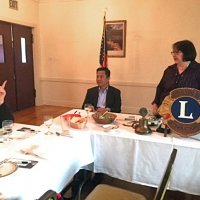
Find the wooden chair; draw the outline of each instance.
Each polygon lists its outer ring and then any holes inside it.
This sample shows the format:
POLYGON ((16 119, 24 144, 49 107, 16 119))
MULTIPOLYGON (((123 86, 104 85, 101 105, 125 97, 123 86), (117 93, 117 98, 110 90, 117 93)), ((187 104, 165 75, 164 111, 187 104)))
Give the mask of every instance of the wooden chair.
POLYGON ((57 193, 56 192, 52 190, 49 190, 45 192, 38 200, 57 200, 57 193))
MULTIPOLYGON (((112 186, 111 186, 104 184, 99 184, 101 185, 96 186, 94 190, 87 196, 86 200, 146 200, 146 199, 143 195, 136 193, 123 189, 112 186)), ((173 149, 172 153, 171 154, 164 174, 159 187, 158 188, 154 198, 154 200, 161 200, 163 199, 167 188, 169 184, 169 179, 173 165, 174 162, 176 157, 177 151, 177 149, 173 149)))

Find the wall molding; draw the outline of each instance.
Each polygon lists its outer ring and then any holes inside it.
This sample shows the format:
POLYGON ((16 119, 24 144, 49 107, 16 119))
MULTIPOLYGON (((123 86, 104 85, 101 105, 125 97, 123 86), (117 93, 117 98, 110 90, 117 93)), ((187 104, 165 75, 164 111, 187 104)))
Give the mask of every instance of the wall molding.
MULTIPOLYGON (((85 96, 85 92, 88 88, 96 85, 96 81, 94 80, 71 79, 59 78, 48 78, 44 77, 40 79, 40 84, 42 88, 43 94, 42 103, 48 105, 57 105, 70 107, 75 108, 79 108, 82 106, 83 100, 85 96), (78 90, 79 95, 73 92, 78 90), (56 95, 53 91, 56 90, 56 95)), ((122 97, 122 106, 121 108, 123 113, 138 113, 139 107, 145 107, 151 110, 151 102, 153 98, 156 84, 148 83, 124 82, 114 81, 110 83, 120 89, 123 94, 122 97)))
MULTIPOLYGON (((55 82, 66 83, 83 84, 96 84, 96 81, 92 80, 73 79, 56 78, 48 78, 44 77, 39 79, 41 80, 39 81, 44 82, 55 82)), ((157 84, 155 83, 145 83, 129 82, 125 82, 111 81, 112 86, 113 85, 120 86, 137 87, 141 87, 156 88, 157 84)))
POLYGON ((36 24, 27 22, 14 19, 6 17, 0 15, 0 21, 9 23, 14 24, 18 24, 23 26, 27 26, 33 28, 33 29, 37 27, 37 25, 36 24))
POLYGON ((68 2, 81 1, 87 1, 85 0, 32 0, 34 1, 38 1, 40 3, 47 3, 60 2, 68 2))

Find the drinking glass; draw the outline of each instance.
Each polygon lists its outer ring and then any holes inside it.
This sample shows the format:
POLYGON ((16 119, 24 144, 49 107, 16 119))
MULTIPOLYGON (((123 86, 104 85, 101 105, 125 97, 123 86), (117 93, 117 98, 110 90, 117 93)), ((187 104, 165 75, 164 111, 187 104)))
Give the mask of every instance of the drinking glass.
POLYGON ((51 131, 50 133, 50 128, 53 123, 53 116, 49 115, 45 115, 44 118, 44 123, 47 128, 48 128, 48 132, 46 134, 48 135, 53 133, 51 131))
POLYGON ((13 120, 6 120, 2 121, 2 125, 3 131, 5 132, 6 138, 5 136, 5 141, 7 141, 11 140, 10 136, 12 132, 13 124, 13 120))
POLYGON ((62 134, 66 134, 69 133, 70 129, 70 125, 71 117, 70 116, 66 117, 60 116, 61 122, 62 134))
POLYGON ((89 112, 90 112, 94 111, 92 109, 92 105, 87 103, 85 104, 84 105, 84 109, 87 113, 87 119, 89 116, 89 112))

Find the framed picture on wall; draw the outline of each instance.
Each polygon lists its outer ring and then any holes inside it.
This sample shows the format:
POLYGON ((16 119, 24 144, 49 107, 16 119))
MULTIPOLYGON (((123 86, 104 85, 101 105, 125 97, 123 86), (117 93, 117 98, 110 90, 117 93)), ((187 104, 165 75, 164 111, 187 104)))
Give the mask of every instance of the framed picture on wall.
POLYGON ((106 21, 106 40, 108 57, 125 57, 126 43, 126 20, 118 20, 116 21, 106 21))

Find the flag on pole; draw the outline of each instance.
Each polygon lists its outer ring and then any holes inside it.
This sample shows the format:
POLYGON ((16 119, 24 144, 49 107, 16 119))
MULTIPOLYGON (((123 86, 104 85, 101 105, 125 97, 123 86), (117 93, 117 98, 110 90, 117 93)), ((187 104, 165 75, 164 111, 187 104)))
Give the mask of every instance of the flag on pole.
POLYGON ((107 64, 108 64, 107 61, 107 51, 106 36, 106 18, 104 14, 103 27, 103 32, 101 41, 100 54, 99 62, 102 67, 108 67, 107 64))

